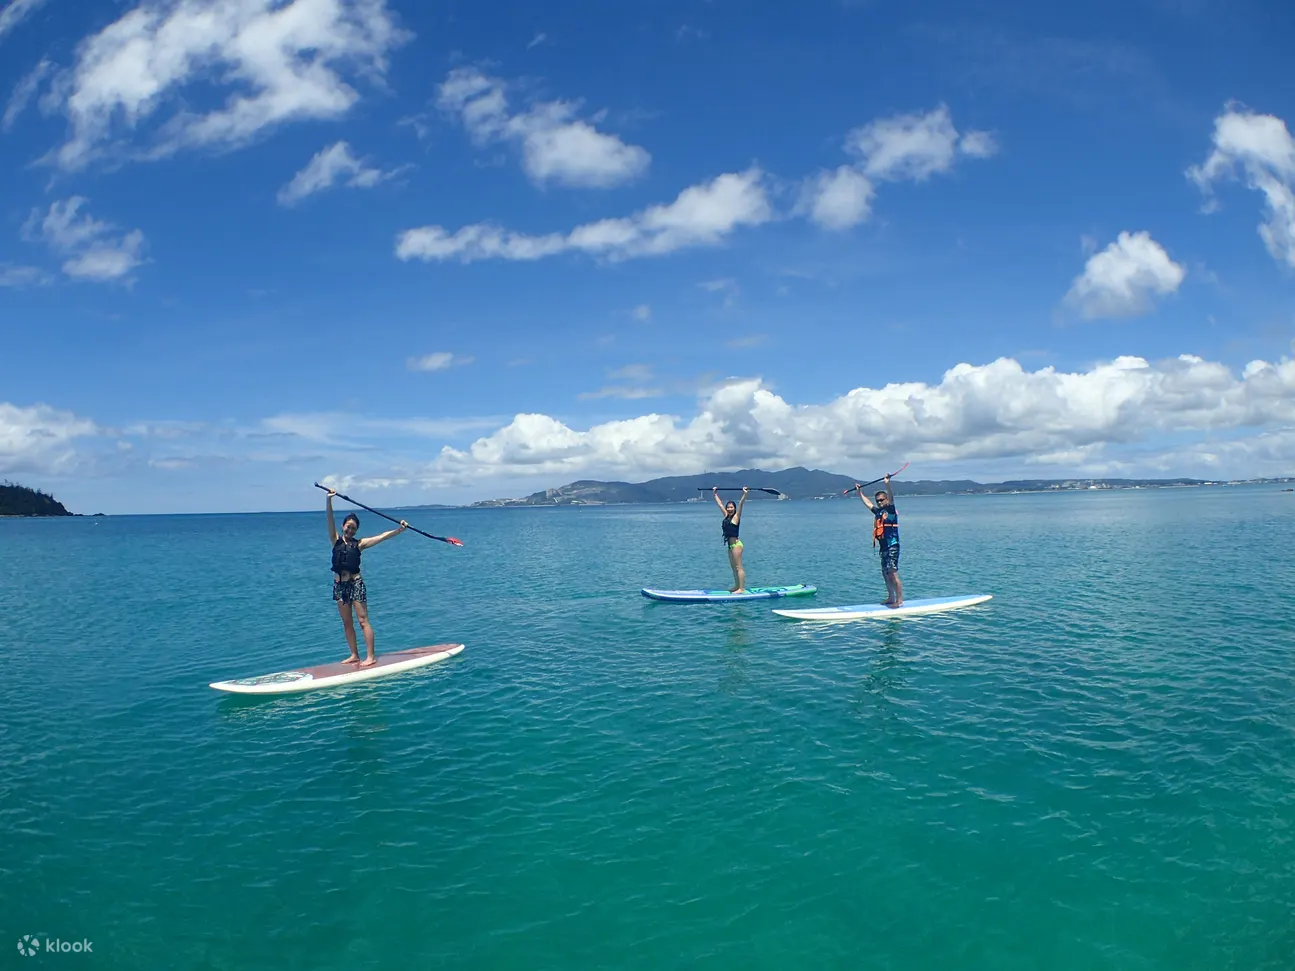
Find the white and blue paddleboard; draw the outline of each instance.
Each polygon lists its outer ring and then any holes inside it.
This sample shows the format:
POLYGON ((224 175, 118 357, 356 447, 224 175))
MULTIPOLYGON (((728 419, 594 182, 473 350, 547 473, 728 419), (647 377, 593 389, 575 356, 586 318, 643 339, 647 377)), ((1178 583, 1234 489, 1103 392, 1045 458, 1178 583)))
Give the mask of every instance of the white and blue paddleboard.
POLYGON ((437 663, 458 654, 464 650, 464 644, 446 643, 377 655, 375 664, 362 667, 358 665, 339 662, 278 672, 254 677, 216 682, 209 685, 213 689, 231 693, 264 695, 294 693, 385 677, 437 663))
POLYGON ((773 610, 775 614, 796 620, 834 622, 911 616, 935 613, 969 607, 992 599, 992 595, 967 596, 908 600, 900 607, 889 607, 880 603, 798 610, 773 610))
POLYGON ((752 587, 737 595, 726 590, 695 589, 691 590, 665 590, 645 588, 641 591, 644 596, 650 599, 662 601, 688 603, 719 602, 729 602, 788 597, 810 595, 816 593, 816 587, 804 584, 786 586, 752 587))

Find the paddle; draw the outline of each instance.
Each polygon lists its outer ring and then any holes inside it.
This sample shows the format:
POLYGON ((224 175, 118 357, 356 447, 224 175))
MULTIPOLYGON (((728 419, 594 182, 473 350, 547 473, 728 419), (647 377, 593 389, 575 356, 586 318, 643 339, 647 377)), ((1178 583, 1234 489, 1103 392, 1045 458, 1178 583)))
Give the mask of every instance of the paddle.
POLYGON ((875 484, 883 481, 887 478, 892 478, 898 475, 908 468, 910 462, 905 462, 903 466, 898 470, 890 474, 863 484, 857 484, 852 488, 844 490, 840 495, 847 495, 855 491, 875 484))
MULTIPOLYGON (((365 505, 339 492, 335 492, 337 496, 365 510, 395 523, 399 524, 400 520, 394 518, 365 505)), ((412 526, 407 526, 407 528, 428 538, 444 542, 461 548, 464 544, 458 538, 436 536, 418 529, 412 526)), ((317 482, 315 486, 325 491, 333 491, 317 482)))
MULTIPOLYGON (((741 492, 743 487, 698 487, 698 491, 720 491, 741 492)), ((783 495, 780 491, 775 489, 762 487, 753 487, 748 490, 763 492, 775 495, 783 495)))

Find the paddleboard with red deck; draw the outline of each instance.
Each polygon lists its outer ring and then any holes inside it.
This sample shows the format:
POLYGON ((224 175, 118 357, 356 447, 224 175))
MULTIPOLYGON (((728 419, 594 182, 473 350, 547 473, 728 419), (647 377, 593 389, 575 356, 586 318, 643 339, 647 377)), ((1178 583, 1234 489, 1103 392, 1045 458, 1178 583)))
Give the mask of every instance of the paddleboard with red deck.
POLYGON ((272 673, 255 677, 215 682, 208 685, 213 689, 232 693, 251 694, 281 694, 305 691, 385 677, 433 664, 457 655, 464 650, 465 644, 447 644, 419 647, 378 655, 373 665, 365 667, 339 662, 272 673))

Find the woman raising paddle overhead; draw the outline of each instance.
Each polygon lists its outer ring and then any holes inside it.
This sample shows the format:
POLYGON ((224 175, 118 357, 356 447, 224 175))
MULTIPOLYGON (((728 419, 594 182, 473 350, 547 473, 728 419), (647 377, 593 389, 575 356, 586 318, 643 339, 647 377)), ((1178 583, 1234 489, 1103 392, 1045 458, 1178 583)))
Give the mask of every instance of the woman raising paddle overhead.
POLYGON ((358 516, 350 512, 344 519, 341 536, 336 529, 332 504, 336 491, 329 489, 327 493, 326 506, 332 550, 332 569, 335 576, 333 598, 337 603, 350 653, 343 663, 357 663, 363 668, 375 664, 374 633, 368 617, 366 588, 360 572, 361 552, 405 531, 409 525, 403 520, 399 520, 399 527, 373 537, 356 539, 359 523, 358 516), (368 657, 362 662, 359 657, 353 614, 358 616, 364 634, 368 657))
POLYGON ((719 499, 717 486, 712 491, 714 498, 724 515, 722 526, 723 541, 727 547, 730 565, 733 572, 735 586, 729 590, 732 594, 745 592, 745 576, 742 560, 743 543, 739 538, 739 529, 741 514, 749 492, 748 487, 743 487, 740 503, 736 504, 731 500, 726 504, 719 499))

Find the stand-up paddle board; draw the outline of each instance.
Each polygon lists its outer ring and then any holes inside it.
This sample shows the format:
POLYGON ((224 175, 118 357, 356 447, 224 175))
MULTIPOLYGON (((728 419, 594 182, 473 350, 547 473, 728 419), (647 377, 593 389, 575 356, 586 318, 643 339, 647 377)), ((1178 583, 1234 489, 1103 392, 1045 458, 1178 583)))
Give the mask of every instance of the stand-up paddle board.
POLYGON ((800 610, 773 610, 775 614, 797 620, 834 622, 867 619, 879 619, 935 613, 972 606, 993 599, 991 594, 970 596, 908 600, 900 607, 888 607, 879 603, 800 610))
POLYGON ((737 595, 726 590, 695 589, 691 590, 664 590, 645 588, 641 591, 643 596, 654 600, 689 603, 741 601, 809 595, 816 593, 816 587, 803 584, 786 586, 752 587, 737 595))
POLYGON ((374 665, 365 667, 339 662, 273 673, 255 677, 210 683, 211 688, 232 693, 253 694, 280 694, 304 691, 385 677, 439 662, 463 652, 464 644, 441 644, 415 648, 377 655, 374 665))

